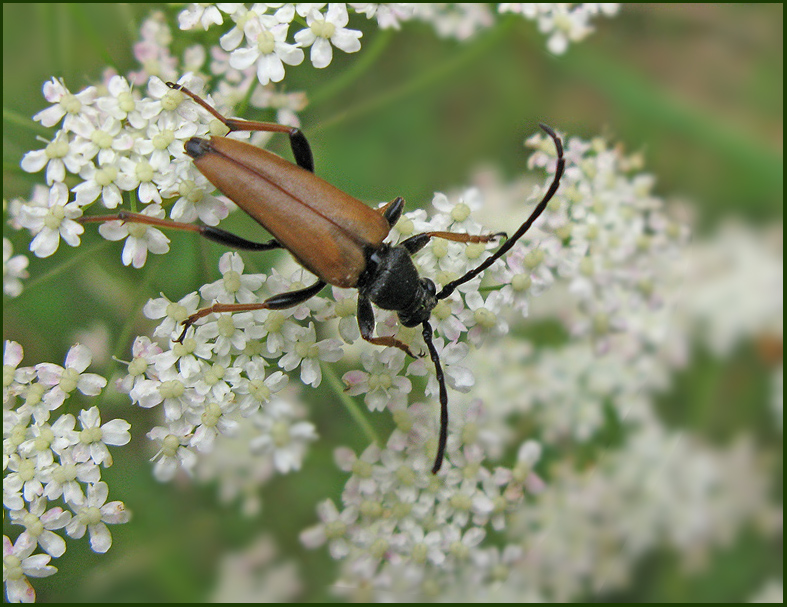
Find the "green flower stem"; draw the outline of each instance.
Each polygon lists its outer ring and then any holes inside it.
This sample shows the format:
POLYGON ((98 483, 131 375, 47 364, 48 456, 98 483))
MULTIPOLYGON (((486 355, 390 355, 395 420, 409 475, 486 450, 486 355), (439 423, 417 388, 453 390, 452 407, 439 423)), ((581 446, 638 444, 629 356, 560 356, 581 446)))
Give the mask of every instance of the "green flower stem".
POLYGON ((31 291, 43 284, 55 278, 72 267, 88 259, 98 255, 101 251, 111 245, 112 241, 104 241, 94 246, 86 247, 80 247, 80 251, 71 256, 66 260, 58 265, 44 272, 32 279, 24 282, 24 289, 20 295, 7 303, 13 305, 25 297, 31 291))
POLYGON ((118 335, 113 355, 113 359, 116 365, 120 366, 120 361, 124 356, 128 356, 130 351, 129 345, 134 335, 136 335, 137 321, 137 316, 151 296, 149 287, 153 281, 158 275, 162 267, 164 256, 156 255, 151 257, 148 261, 142 282, 136 290, 136 294, 129 308, 138 312, 137 313, 128 315, 118 335))
POLYGON ((379 437, 359 406, 357 402, 346 393, 345 387, 330 365, 321 365, 323 375, 327 378, 330 385, 336 395, 370 441, 379 446, 381 442, 379 437))
POLYGON ((393 30, 381 30, 368 48, 364 47, 359 55, 358 60, 336 77, 330 80, 328 84, 309 97, 309 106, 315 106, 337 95, 350 86, 375 65, 378 59, 389 45, 393 37, 393 30))
POLYGON ((581 52, 574 53, 569 61, 555 62, 555 65, 574 75, 589 80, 627 110, 647 121, 655 128, 663 127, 679 132, 703 146, 715 150, 749 173, 754 180, 761 180, 773 188, 783 188, 783 156, 775 152, 749 133, 730 126, 727 122, 666 93, 638 74, 621 66, 616 58, 609 58, 589 48, 583 48, 581 52))
MULTIPOLYGON (((84 5, 76 3, 66 5, 67 8, 82 34, 93 49, 97 55, 101 56, 106 64, 121 73, 122 72, 105 43, 102 36, 102 32, 95 27, 91 21, 88 14, 88 10, 84 5)), ((66 43, 73 44, 73 41, 60 39, 65 43, 61 46, 60 51, 64 51, 69 57, 71 54, 71 48, 65 48, 66 43)), ((65 29, 63 33, 74 34, 77 32, 65 29)), ((130 16, 131 13, 126 8, 125 13, 130 16)))
POLYGON ((334 116, 323 120, 310 131, 321 132, 328 128, 336 127, 347 119, 376 111, 381 107, 400 101, 427 88, 439 85, 440 81, 456 72, 477 57, 487 52, 490 47, 504 39, 510 30, 513 21, 507 20, 477 39, 475 43, 459 52, 451 59, 423 72, 408 82, 372 97, 334 116))
MULTIPOLYGON (((41 125, 40 123, 34 121, 29 117, 9 109, 3 107, 3 122, 21 127, 44 137, 52 138, 52 129, 41 125)), ((4 162, 4 170, 11 168, 21 173, 24 173, 20 167, 18 162, 12 164, 4 162)))

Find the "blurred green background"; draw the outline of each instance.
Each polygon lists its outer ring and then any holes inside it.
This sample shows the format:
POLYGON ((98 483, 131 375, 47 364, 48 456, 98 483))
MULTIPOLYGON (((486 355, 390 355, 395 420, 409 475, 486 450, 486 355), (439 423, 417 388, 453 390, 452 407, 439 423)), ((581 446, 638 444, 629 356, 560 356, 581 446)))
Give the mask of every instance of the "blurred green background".
MULTIPOLYGON (((306 90, 314 103, 302 114, 303 128, 314 148, 317 173, 360 199, 375 202, 404 195, 409 208, 428 205, 434 192, 465 185, 479 165, 495 165, 508 180, 527 171, 522 140, 544 121, 566 134, 590 137, 600 134, 646 156, 646 170, 657 176, 657 194, 691 202, 696 210, 697 239, 733 215, 762 227, 783 222, 783 5, 624 5, 618 17, 595 19, 596 32, 560 57, 550 56, 534 23, 502 15, 495 26, 465 43, 439 39, 429 25, 407 22, 401 32, 383 32, 352 15, 350 26, 365 31, 358 57, 336 52, 331 67, 318 71, 306 63, 287 72, 287 90, 306 90)), ((309 553, 297 545, 297 532, 313 522, 315 499, 338 496, 341 486, 331 463, 331 449, 337 444, 364 445, 347 415, 319 391, 304 393, 322 437, 306 462, 309 476, 279 479, 267 487, 261 518, 246 522, 232 508, 217 510, 212 488, 161 486, 150 477, 147 448, 141 430, 150 423, 142 410, 129 411, 121 400, 106 402, 140 431, 108 472, 112 499, 123 499, 134 514, 133 524, 111 529, 115 542, 108 556, 95 556, 83 542, 71 542, 55 577, 34 581, 40 601, 199 601, 214 582, 216 556, 230 547, 243 546, 248 535, 269 528, 289 555, 296 555, 304 579, 309 580, 308 599, 327 598, 319 589, 332 579, 333 565, 322 550, 309 553)), ((25 364, 61 362, 77 331, 97 319, 111 328, 112 353, 128 359, 128 339, 151 326, 140 314, 141 304, 162 291, 173 300, 217 277, 216 260, 223 249, 174 233, 173 256, 144 275, 119 265, 120 246, 85 237, 90 248, 75 250, 62 244, 56 256, 43 260, 31 258, 29 288, 16 300, 3 299, 4 338, 20 341, 26 350, 25 364)), ((29 118, 46 106, 40 86, 52 76, 63 77, 72 92, 97 80, 108 65, 123 73, 137 67, 130 52, 141 22, 153 5, 73 5, 3 4, 3 197, 26 197, 43 176, 23 174, 18 164, 24 152, 41 147, 34 137, 52 135, 29 118)), ((741 429, 753 429, 772 452, 781 454, 781 436, 771 429, 764 397, 770 369, 781 362, 781 342, 774 359, 752 343, 724 362, 702 351, 663 401, 665 418, 723 443, 741 429), (735 371, 734 390, 723 383, 735 371)), ((749 534, 717 556, 703 574, 687 580, 669 555, 655 554, 638 569, 630 594, 605 598, 641 601, 676 600, 742 600, 768 575, 782 572, 782 547, 749 534)), ((237 213, 231 229, 254 239, 255 225, 237 213)), ((3 228, 19 253, 27 247, 27 235, 3 228)))

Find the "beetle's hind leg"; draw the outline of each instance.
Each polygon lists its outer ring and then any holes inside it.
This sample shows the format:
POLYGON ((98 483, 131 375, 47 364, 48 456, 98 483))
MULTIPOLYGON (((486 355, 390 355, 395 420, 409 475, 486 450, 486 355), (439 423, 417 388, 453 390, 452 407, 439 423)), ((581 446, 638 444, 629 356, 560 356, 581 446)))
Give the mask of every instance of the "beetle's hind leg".
POLYGON ((292 151, 296 162, 301 167, 314 173, 314 165, 312 152, 307 139, 298 128, 276 123, 243 120, 223 117, 219 112, 200 97, 183 86, 167 81, 167 86, 174 90, 178 90, 188 96, 226 126, 232 131, 250 131, 279 132, 288 134, 292 151))

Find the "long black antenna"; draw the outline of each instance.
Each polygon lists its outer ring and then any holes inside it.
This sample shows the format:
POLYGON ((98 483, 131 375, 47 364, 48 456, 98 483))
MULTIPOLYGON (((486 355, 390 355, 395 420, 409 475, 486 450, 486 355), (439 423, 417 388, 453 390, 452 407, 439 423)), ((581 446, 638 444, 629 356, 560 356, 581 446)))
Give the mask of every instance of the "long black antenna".
POLYGON ((422 334, 430 354, 430 357, 435 367, 436 378, 439 386, 439 397, 441 408, 439 440, 435 461, 431 471, 434 475, 439 471, 442 465, 447 442, 448 428, 448 398, 444 376, 437 351, 432 340, 433 330, 427 319, 423 324, 423 329, 422 334))
POLYGON ((511 249, 514 245, 529 229, 535 221, 542 213, 557 190, 565 168, 565 162, 562 141, 552 128, 544 124, 539 124, 540 128, 546 132, 554 141, 557 151, 557 164, 554 177, 550 187, 544 197, 534 210, 530 216, 519 228, 496 252, 477 267, 459 278, 446 284, 436 296, 438 300, 450 296, 457 287, 474 278, 485 270, 511 249))

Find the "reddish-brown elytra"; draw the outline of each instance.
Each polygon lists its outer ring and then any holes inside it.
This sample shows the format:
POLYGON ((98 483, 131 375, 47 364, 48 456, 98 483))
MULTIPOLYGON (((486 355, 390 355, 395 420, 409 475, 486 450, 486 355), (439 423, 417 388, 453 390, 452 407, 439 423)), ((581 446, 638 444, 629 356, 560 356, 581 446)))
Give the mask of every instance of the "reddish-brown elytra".
POLYGON ((458 286, 476 277, 512 248, 537 219, 557 190, 565 167, 562 141, 549 126, 539 125, 553 140, 557 150, 557 164, 552 184, 530 216, 496 252, 474 269, 446 285, 438 292, 430 279, 419 276, 411 257, 435 237, 465 243, 486 243, 506 234, 473 235, 448 232, 428 232, 412 236, 395 246, 382 242, 403 213, 404 201, 400 196, 380 209, 373 209, 314 175, 313 159, 309 144, 299 129, 277 124, 225 118, 198 96, 180 85, 168 83, 169 87, 183 92, 233 131, 263 131, 288 133, 295 164, 261 148, 225 137, 213 137, 209 140, 193 137, 185 144, 185 150, 205 177, 270 233, 274 239, 261 243, 249 241, 214 227, 180 223, 128 212, 81 218, 82 223, 118 220, 196 232, 207 238, 234 248, 249 250, 286 249, 319 280, 309 287, 276 295, 262 302, 250 304, 217 304, 198 311, 183 322, 184 328, 178 340, 182 341, 188 328, 200 318, 213 313, 290 308, 314 296, 327 284, 358 289, 357 317, 362 339, 377 345, 396 347, 414 357, 407 344, 391 336, 374 336, 375 321, 372 305, 397 312, 400 322, 407 327, 422 326, 422 334, 435 368, 441 408, 439 441, 432 472, 437 473, 443 464, 448 432, 448 402, 446 385, 438 353, 433 343, 430 316, 438 301, 451 295, 458 286))

